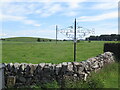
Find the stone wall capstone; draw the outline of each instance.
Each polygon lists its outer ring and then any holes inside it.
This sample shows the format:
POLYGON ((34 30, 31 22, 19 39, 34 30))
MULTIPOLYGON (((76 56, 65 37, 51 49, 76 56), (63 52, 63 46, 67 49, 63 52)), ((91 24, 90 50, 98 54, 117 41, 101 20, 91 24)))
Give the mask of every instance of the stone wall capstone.
POLYGON ((60 83, 66 78, 69 77, 69 79, 74 78, 72 79, 82 80, 86 80, 86 79, 92 71, 96 71, 100 69, 105 65, 111 63, 115 61, 114 58, 113 53, 109 52, 105 52, 104 54, 101 54, 97 56, 81 62, 64 62, 59 64, 45 63, 36 64, 18 63, 7 63, 9 64, 3 63, 4 68, 5 86, 8 87, 18 87, 28 85, 35 85, 37 83, 42 83, 40 84, 47 83, 51 82, 55 80, 60 83))

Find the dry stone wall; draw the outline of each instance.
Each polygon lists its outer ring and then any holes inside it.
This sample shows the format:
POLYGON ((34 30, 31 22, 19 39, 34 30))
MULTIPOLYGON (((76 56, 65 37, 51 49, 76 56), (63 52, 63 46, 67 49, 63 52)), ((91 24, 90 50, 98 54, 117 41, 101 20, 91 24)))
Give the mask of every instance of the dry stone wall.
POLYGON ((102 68, 105 65, 114 62, 114 58, 113 53, 109 52, 105 52, 104 54, 101 54, 95 57, 91 58, 88 59, 88 60, 80 62, 64 62, 59 64, 45 63, 36 64, 18 63, 14 63, 5 64, 7 63, 2 64, 4 70, 5 84, 6 87, 12 87, 10 86, 18 87, 26 85, 33 85, 37 83, 41 83, 41 84, 49 82, 56 80, 57 82, 61 84, 64 79, 67 78, 75 80, 86 80, 86 79, 92 71, 96 71, 102 68))

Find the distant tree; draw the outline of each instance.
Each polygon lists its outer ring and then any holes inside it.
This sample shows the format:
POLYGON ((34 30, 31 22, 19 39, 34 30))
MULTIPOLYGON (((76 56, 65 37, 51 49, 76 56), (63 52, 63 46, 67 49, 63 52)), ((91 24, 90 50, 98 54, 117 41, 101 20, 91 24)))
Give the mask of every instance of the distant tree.
POLYGON ((91 41, 92 40, 87 41, 90 43, 91 41))
POLYGON ((86 41, 90 40, 88 39, 90 38, 85 38, 86 41))
POLYGON ((68 41, 65 39, 63 39, 63 41, 68 41))
POLYGON ((38 38, 37 41, 40 42, 40 38, 38 38))
POLYGON ((81 40, 77 40, 77 43, 81 42, 79 41, 81 40))
POLYGON ((105 35, 95 36, 91 36, 88 38, 85 39, 87 40, 91 40, 91 41, 95 40, 102 41, 119 41, 120 39, 120 35, 118 34, 119 35, 115 34, 110 34, 112 35, 105 35))
POLYGON ((5 41, 5 39, 1 38, 2 41, 5 41))

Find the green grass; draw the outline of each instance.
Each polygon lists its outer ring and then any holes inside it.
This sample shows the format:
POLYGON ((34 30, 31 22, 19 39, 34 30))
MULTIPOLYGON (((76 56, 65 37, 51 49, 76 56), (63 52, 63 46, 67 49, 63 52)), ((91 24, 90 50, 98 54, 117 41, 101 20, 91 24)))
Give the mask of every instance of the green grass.
POLYGON ((118 88, 118 75, 119 77, 118 68, 118 63, 112 63, 114 64, 107 65, 102 69, 98 72, 96 73, 92 73, 92 75, 90 79, 96 80, 100 80, 101 82, 104 86, 104 88, 118 88))
MULTIPOLYGON (((69 62, 73 61, 73 42, 58 42, 58 44, 57 44, 54 42, 23 42, 7 41, 3 41, 2 44, 2 62, 9 63, 16 63, 14 62, 23 63, 42 63, 40 62, 54 63, 69 62)), ((90 43, 89 43, 86 41, 82 41, 79 43, 77 43, 77 61, 82 61, 87 59, 91 57, 94 57, 99 54, 103 53, 103 46, 105 42, 103 41, 93 41, 90 43)))
POLYGON ((87 88, 93 90, 95 88, 102 88, 100 89, 105 88, 109 88, 107 89, 112 88, 113 88, 113 90, 115 89, 114 88, 118 89, 119 88, 118 85, 120 82, 118 80, 118 75, 119 77, 118 70, 118 63, 116 63, 118 62, 107 65, 100 70, 95 73, 96 72, 92 72, 90 76, 88 77, 86 82, 82 81, 67 80, 67 78, 64 82, 64 84, 62 83, 63 85, 62 86, 55 81, 54 81, 50 83, 42 84, 44 85, 39 84, 32 86, 27 86, 30 88, 40 88, 38 89, 47 88, 62 88, 60 87, 65 88, 87 88))
MULTIPOLYGON (((12 41, 15 42, 13 41, 18 42, 37 42, 37 39, 39 38, 35 37, 15 37, 11 38, 5 38, 5 41, 9 42, 7 41, 12 41)), ((45 41, 49 40, 53 40, 54 39, 41 38, 39 39, 41 40, 45 40, 45 41)))

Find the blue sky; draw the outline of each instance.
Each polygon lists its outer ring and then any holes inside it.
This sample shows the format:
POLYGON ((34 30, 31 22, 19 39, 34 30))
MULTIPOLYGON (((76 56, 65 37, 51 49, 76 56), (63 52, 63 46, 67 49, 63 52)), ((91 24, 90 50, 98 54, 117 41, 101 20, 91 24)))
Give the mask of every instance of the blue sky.
MULTIPOLYGON (((94 28, 95 30, 95 34, 93 35, 108 34, 117 34, 118 32, 118 1, 110 0, 111 1, 108 0, 105 2, 101 0, 101 1, 96 0, 96 2, 93 0, 91 2, 88 0, 66 0, 66 2, 62 0, 60 1, 55 0, 57 1, 46 0, 42 1, 38 0, 33 1, 31 0, 31 2, 26 0, 26 2, 25 2, 21 0, 3 0, 1 4, 0 5, 1 12, 0 15, 0 21, 2 26, 0 34, 0 37, 32 37, 51 38, 55 39, 55 25, 59 25, 58 26, 59 31, 60 29, 65 28, 71 25, 74 25, 74 20, 76 17, 77 21, 77 25, 90 29, 94 28)), ((66 37, 60 33, 58 33, 58 38, 61 39, 65 39, 66 37)))

